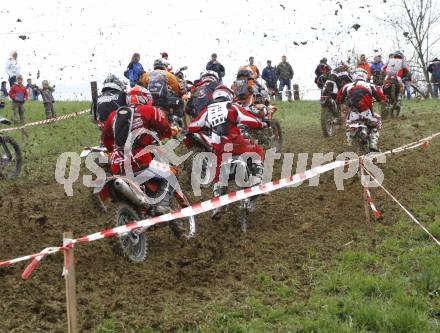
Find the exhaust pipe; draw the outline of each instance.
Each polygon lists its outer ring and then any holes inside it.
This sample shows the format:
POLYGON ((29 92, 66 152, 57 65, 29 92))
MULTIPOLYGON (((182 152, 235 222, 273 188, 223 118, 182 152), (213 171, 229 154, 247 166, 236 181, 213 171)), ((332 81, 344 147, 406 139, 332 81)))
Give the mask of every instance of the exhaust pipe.
POLYGON ((149 204, 146 196, 142 196, 134 192, 131 188, 124 180, 120 179, 116 179, 114 182, 114 186, 117 191, 125 197, 131 202, 137 206, 148 206, 149 204))

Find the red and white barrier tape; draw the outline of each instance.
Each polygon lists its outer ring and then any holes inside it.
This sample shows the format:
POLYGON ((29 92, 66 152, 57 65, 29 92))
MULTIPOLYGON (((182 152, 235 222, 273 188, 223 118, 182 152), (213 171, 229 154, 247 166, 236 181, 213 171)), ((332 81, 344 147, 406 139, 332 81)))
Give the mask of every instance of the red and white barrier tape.
POLYGON ((377 209, 373 201, 370 190, 369 189, 367 186, 364 186, 364 189, 366 193, 367 199, 367 201, 372 211, 373 216, 375 219, 379 219, 382 217, 380 212, 377 209))
POLYGON ((146 228, 162 223, 207 212, 219 207, 227 205, 253 196, 271 192, 283 188, 299 184, 315 176, 357 161, 358 160, 348 160, 346 161, 335 161, 280 180, 276 180, 271 182, 234 192, 199 203, 194 204, 185 208, 166 214, 118 227, 88 235, 72 240, 72 242, 61 247, 54 247, 45 249, 41 252, 7 261, 0 262, 0 267, 5 267, 23 261, 32 260, 31 264, 26 268, 25 273, 21 274, 23 279, 27 279, 32 271, 36 268, 39 262, 47 255, 61 251, 67 251, 78 243, 86 243, 101 239, 124 235, 137 229, 146 228))
MULTIPOLYGON (((182 218, 196 215, 207 212, 219 207, 225 206, 230 204, 253 196, 267 193, 298 184, 315 176, 358 161, 358 159, 341 161, 335 161, 280 180, 276 180, 265 184, 261 184, 253 187, 234 192, 199 203, 194 204, 185 208, 163 215, 151 218, 134 223, 102 231, 75 239, 61 247, 53 247, 47 248, 40 252, 6 261, 0 262, 0 268, 9 266, 19 262, 33 260, 22 275, 22 279, 27 279, 31 273, 45 256, 61 251, 69 251, 76 243, 86 243, 105 238, 109 238, 126 234, 134 230, 144 228, 182 218)), ((386 155, 413 149, 420 147, 426 147, 427 143, 435 137, 440 136, 440 132, 428 137, 395 149, 378 154, 381 155, 386 155)), ((68 271, 68 263, 65 264, 64 274, 68 271)))
POLYGON ((0 129, 0 133, 19 130, 24 129, 28 127, 36 126, 50 123, 57 122, 63 120, 69 119, 89 112, 89 110, 85 110, 81 111, 75 112, 72 113, 53 118, 34 122, 25 124, 26 125, 16 127, 12 127, 3 129, 0 129))
POLYGON ((410 211, 406 208, 381 184, 369 171, 364 168, 365 171, 378 186, 395 202, 400 206, 405 213, 409 216, 411 220, 419 226, 436 244, 440 246, 440 241, 436 239, 436 237, 430 233, 428 229, 418 221, 410 211))

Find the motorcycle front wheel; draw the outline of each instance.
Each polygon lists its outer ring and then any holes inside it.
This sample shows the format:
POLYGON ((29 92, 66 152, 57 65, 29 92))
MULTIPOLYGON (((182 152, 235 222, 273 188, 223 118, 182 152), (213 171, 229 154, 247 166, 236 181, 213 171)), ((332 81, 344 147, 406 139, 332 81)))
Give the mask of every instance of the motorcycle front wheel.
POLYGON ((323 133, 324 137, 330 137, 334 135, 336 123, 335 118, 331 111, 324 107, 322 108, 321 109, 321 126, 323 133))
MULTIPOLYGON (((135 230, 125 235, 119 237, 119 242, 122 249, 123 254, 127 256, 131 261, 136 262, 140 262, 144 261, 147 253, 147 245, 146 238, 144 233, 137 230, 135 230)), ((139 216, 135 210, 129 205, 124 203, 125 204, 119 204, 116 210, 116 228, 127 224, 133 223, 140 220, 139 216)))
POLYGON ((0 138, 0 178, 5 179, 12 179, 16 178, 20 174, 22 167, 23 162, 22 157, 22 153, 20 148, 17 142, 13 139, 5 136, 0 138))

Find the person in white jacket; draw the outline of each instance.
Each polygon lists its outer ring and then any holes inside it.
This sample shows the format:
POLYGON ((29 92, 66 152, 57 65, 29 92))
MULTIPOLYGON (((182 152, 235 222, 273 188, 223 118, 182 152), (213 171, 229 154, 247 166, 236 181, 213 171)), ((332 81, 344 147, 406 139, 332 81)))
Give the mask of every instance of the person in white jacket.
POLYGON ((17 51, 12 51, 10 57, 6 63, 5 70, 9 78, 9 82, 11 88, 16 81, 16 77, 21 74, 20 73, 20 67, 17 61, 17 51))

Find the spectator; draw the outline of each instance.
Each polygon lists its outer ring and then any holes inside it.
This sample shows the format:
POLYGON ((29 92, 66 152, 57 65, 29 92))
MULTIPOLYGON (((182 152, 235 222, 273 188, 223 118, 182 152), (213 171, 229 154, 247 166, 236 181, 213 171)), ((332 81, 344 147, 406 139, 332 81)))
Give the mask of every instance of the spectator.
POLYGON ((373 77, 373 83, 377 85, 382 85, 383 83, 383 71, 382 71, 384 64, 383 64, 381 55, 378 55, 374 57, 373 63, 370 64, 370 70, 373 77))
POLYGON ((32 83, 32 79, 30 78, 28 78, 26 88, 28 92, 28 95, 30 99, 35 101, 38 100, 39 90, 37 86, 33 84, 32 83))
POLYGON ((137 84, 142 74, 145 72, 142 65, 140 63, 140 54, 138 53, 134 53, 132 57, 131 61, 128 66, 126 72, 125 70, 124 75, 130 82, 130 86, 133 87, 137 84))
POLYGON ((12 86, 9 92, 9 96, 12 101, 12 108, 14 116, 14 121, 16 124, 17 118, 17 113, 20 120, 20 124, 24 126, 24 111, 25 113, 24 104, 28 97, 28 93, 25 86, 23 84, 23 77, 20 75, 16 75, 16 82, 12 86))
POLYGON ((254 57, 252 56, 250 57, 249 58, 249 67, 252 69, 253 75, 252 75, 254 79, 258 79, 260 77, 260 73, 258 68, 254 63, 254 57))
POLYGON ((167 65, 167 71, 172 72, 173 69, 168 59, 168 54, 167 52, 164 52, 160 53, 162 58, 165 64, 166 63, 167 65))
POLYGON ((279 78, 279 93, 278 95, 280 100, 282 100, 282 94, 284 89, 287 85, 288 100, 292 102, 291 81, 293 77, 294 73, 294 72, 291 65, 287 62, 287 59, 285 55, 282 55, 282 60, 278 65, 276 69, 276 73, 278 78, 279 78))
POLYGON ((12 87, 16 80, 18 75, 20 74, 20 67, 17 61, 17 55, 18 57, 17 51, 13 51, 10 56, 6 63, 5 70, 9 78, 10 89, 12 87))
POLYGON ((55 86, 50 86, 48 81, 43 79, 42 84, 42 88, 38 90, 41 94, 43 102, 46 115, 46 119, 50 119, 55 117, 55 113, 53 105, 55 102, 53 95, 54 90, 55 86))
POLYGON ((384 66, 381 55, 378 55, 374 57, 373 61, 370 66, 370 71, 372 72, 377 71, 382 72, 383 64, 384 66))
POLYGON ((0 92, 1 92, 4 98, 6 98, 8 96, 8 92, 6 86, 7 81, 6 83, 6 81, 2 81, 1 84, 0 92))
POLYGON ((216 72, 219 76, 220 80, 220 84, 222 81, 222 79, 225 75, 225 70, 224 66, 221 63, 217 61, 217 54, 215 53, 214 52, 211 56, 211 60, 207 63, 206 68, 206 70, 212 70, 216 72))
POLYGON ((277 79, 276 68, 271 65, 272 64, 271 60, 267 60, 267 66, 263 69, 262 76, 262 77, 265 82, 268 89, 272 94, 277 91, 277 79))
POLYGON ((361 54, 360 58, 358 61, 356 68, 360 68, 365 70, 367 72, 367 76, 369 82, 371 78, 371 73, 370 64, 369 64, 365 55, 366 54, 361 54))
POLYGON ((432 74, 431 75, 432 93, 432 97, 436 98, 440 98, 440 60, 436 57, 429 65, 427 71, 432 74))

